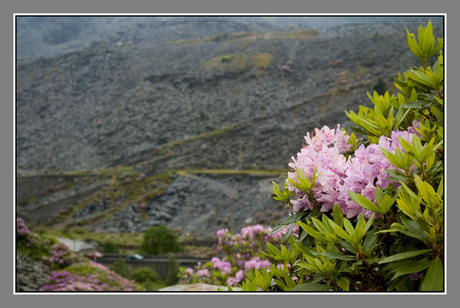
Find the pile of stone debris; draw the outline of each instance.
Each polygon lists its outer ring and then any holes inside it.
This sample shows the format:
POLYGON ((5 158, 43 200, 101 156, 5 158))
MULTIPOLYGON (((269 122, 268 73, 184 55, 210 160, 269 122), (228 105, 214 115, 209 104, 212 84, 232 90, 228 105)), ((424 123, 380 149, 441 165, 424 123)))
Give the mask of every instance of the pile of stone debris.
POLYGON ((16 273, 16 292, 23 292, 44 291, 43 287, 48 281, 50 274, 52 270, 51 267, 42 262, 33 260, 28 257, 19 253, 17 254, 16 273))

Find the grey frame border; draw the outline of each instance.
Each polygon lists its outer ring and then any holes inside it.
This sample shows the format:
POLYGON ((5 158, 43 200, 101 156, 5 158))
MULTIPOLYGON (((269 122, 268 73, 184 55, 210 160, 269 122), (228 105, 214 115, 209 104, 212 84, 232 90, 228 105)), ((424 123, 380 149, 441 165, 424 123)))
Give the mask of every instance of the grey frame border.
MULTIPOLYGON (((169 303, 175 306, 192 304, 201 307, 208 303, 224 306, 229 302, 232 307, 251 300, 251 304, 263 304, 269 306, 274 303, 280 306, 285 302, 296 302, 300 304, 318 304, 322 302, 351 305, 356 307, 364 302, 376 306, 380 304, 387 306, 394 301, 410 306, 429 307, 442 304, 447 307, 454 306, 452 298, 456 296, 454 288, 458 285, 452 282, 458 280, 458 270, 450 266, 448 276, 447 295, 431 297, 423 296, 402 296, 390 297, 370 294, 359 298, 339 295, 327 297, 311 295, 297 295, 283 296, 278 299, 273 296, 246 296, 214 295, 182 296, 156 295, 152 298, 125 294, 129 297, 94 295, 89 296, 61 295, 51 297, 31 295, 22 296, 18 295, 12 296, 11 291, 11 278, 11 269, 12 257, 8 250, 2 250, 2 260, 0 270, 2 274, 2 300, 10 304, 6 307, 35 305, 50 307, 55 305, 80 306, 85 303, 102 304, 107 304, 111 307, 123 307, 129 305, 134 298, 136 303, 141 300, 145 304, 156 306, 169 303), (70 301, 75 298, 79 301, 70 301)), ((138 11, 149 11, 155 14, 160 12, 169 13, 173 11, 194 13, 199 12, 204 14, 218 12, 223 14, 235 12, 235 1, 230 4, 219 4, 217 8, 210 0, 199 1, 203 6, 198 6, 190 1, 178 4, 172 0, 167 3, 152 5, 149 1, 133 6, 133 2, 114 1, 113 5, 106 0, 101 5, 95 1, 81 1, 77 4, 68 4, 63 8, 57 0, 47 1, 45 6, 37 1, 30 2, 18 0, 11 4, 12 9, 6 10, 6 4, 2 4, 2 33, 6 40, 12 43, 12 14, 24 12, 49 12, 58 10, 60 13, 92 11, 101 13, 114 8, 121 13, 126 13, 134 9, 138 11)), ((273 3, 261 6, 260 1, 254 6, 248 8, 247 1, 241 1, 240 12, 258 13, 263 6, 265 13, 269 7, 274 14, 285 11, 309 13, 306 9, 321 13, 327 14, 331 7, 338 11, 346 12, 350 10, 356 10, 351 14, 367 9, 362 13, 380 13, 392 8, 408 13, 423 8, 426 13, 419 13, 428 15, 435 12, 447 12, 448 16, 456 10, 446 8, 454 6, 452 0, 449 6, 439 0, 435 2, 423 1, 418 1, 416 5, 412 3, 405 7, 401 1, 386 1, 384 5, 366 5, 366 1, 351 1, 353 5, 342 1, 331 5, 329 1, 324 1, 320 4, 308 4, 292 5, 280 0, 273 8, 273 3)), ((11 183, 14 178, 13 151, 6 146, 2 146, 1 150, 2 191, 2 196, 6 196, 0 217, 4 229, 2 243, 11 243, 11 232, 15 226, 10 225, 12 216, 10 205, 15 203, 10 197, 14 197, 14 188, 11 183)), ((11 65, 12 53, 12 48, 7 49, 3 43, 1 55, 6 55, 1 62, 2 73, 2 93, 8 93, 8 103, 1 104, 2 112, 2 143, 14 147, 14 134, 10 133, 14 126, 14 114, 12 110, 13 94, 12 75, 13 65, 11 65), (9 114, 13 119, 7 119, 9 114)), ((453 131, 452 126, 457 124, 452 122, 453 113, 458 107, 450 104, 446 113, 447 127, 446 131, 448 143, 446 159, 446 165, 452 152, 451 147, 455 147, 457 143, 450 141, 453 131)), ((446 57, 449 67, 446 71, 447 80, 458 80, 451 77, 457 69, 458 62, 453 61, 452 47, 447 47, 446 57)), ((450 223, 452 219, 448 218, 448 229, 446 239, 449 243, 447 253, 449 257, 458 252, 456 247, 450 243, 455 236, 448 236, 456 233, 452 228, 458 228, 450 223)), ((451 187, 451 183, 456 183, 451 179, 459 173, 454 164, 447 174, 446 191, 456 193, 451 187)), ((447 34, 450 38, 452 33, 451 29, 458 29, 458 25, 454 27, 455 18, 446 18, 447 34)), ((458 207, 449 207, 449 217, 458 217, 458 207)), ((446 87, 446 99, 452 97, 450 88, 446 87)), ((458 40, 449 39, 448 45, 458 44, 458 40)), ((452 199, 451 195, 446 196, 449 204, 452 199)))

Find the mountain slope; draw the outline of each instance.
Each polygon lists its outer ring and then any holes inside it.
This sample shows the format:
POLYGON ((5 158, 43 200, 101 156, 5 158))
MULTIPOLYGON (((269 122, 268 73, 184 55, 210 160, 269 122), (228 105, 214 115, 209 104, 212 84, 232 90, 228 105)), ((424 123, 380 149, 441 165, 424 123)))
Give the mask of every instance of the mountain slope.
MULTIPOLYGON (((372 91, 380 78, 388 87, 398 70, 417 64, 407 49, 405 26, 414 31, 419 21, 392 21, 316 29, 232 20, 198 18, 156 20, 126 28, 125 32, 71 52, 22 62, 17 69, 17 154, 18 174, 25 177, 46 172, 64 175, 79 170, 99 175, 97 179, 82 184, 79 189, 101 187, 100 195, 91 202, 75 201, 52 203, 60 205, 46 207, 47 202, 59 202, 59 195, 43 201, 44 196, 19 196, 22 203, 18 210, 30 219, 43 216, 42 222, 52 213, 65 212, 65 223, 85 225, 95 229, 126 232, 144 230, 150 226, 164 223, 171 227, 181 225, 186 232, 196 232, 197 236, 207 236, 220 227, 215 221, 225 221, 234 228, 244 225, 244 221, 269 208, 280 213, 270 195, 271 180, 282 181, 278 174, 258 177, 256 170, 286 170, 291 157, 301 149, 305 133, 323 125, 348 127, 350 123, 343 110, 356 110, 359 105, 371 105, 365 91, 372 91), (128 189, 121 195, 123 181, 130 177, 134 181, 142 174, 157 184, 144 186, 144 191, 135 196, 128 189), (249 175, 240 176, 223 172, 217 177, 204 172, 194 177, 184 176, 186 169, 252 170, 249 175), (119 166, 128 167, 130 173, 121 178, 113 170, 101 176, 101 172, 119 166), (155 177, 169 171, 169 180, 156 182, 155 177), (112 210, 117 200, 124 205, 117 210, 112 210), (36 215, 45 208, 48 215, 36 215), (231 197, 226 191, 237 191, 231 197), (122 41, 120 37, 129 38, 130 42, 122 41), (148 40, 146 33, 151 33, 152 40, 148 40)), ((76 41, 86 30, 82 28, 75 36, 76 41)), ((74 186, 67 188, 78 195, 74 186)))

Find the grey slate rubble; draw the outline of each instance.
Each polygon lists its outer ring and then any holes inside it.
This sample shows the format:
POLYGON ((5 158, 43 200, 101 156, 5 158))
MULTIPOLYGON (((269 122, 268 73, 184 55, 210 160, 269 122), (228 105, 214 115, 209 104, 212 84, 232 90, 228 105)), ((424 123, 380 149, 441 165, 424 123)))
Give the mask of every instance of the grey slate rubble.
MULTIPOLYGON (((282 39, 276 41, 259 39, 247 42, 226 40, 185 44, 163 44, 169 41, 241 32, 282 31, 289 29, 289 25, 258 23, 241 20, 172 19, 164 18, 153 20, 140 19, 133 23, 127 19, 99 21, 98 29, 113 30, 112 35, 105 36, 95 28, 80 26, 74 21, 65 22, 53 29, 49 23, 43 26, 44 31, 19 32, 18 45, 20 56, 17 74, 17 162, 20 175, 27 176, 45 170, 56 173, 110 167, 119 165, 135 167, 139 162, 156 159, 149 176, 173 169, 228 169, 285 168, 302 146, 305 134, 323 126, 348 128, 351 124, 343 111, 357 109, 359 105, 372 106, 366 95, 381 78, 389 85, 399 71, 419 63, 407 48, 405 27, 415 33, 422 19, 389 20, 368 24, 362 23, 321 28, 317 38, 296 40, 282 39), (224 55, 231 55, 247 64, 225 69, 208 67, 209 61, 224 55), (256 68, 254 56, 272 54, 266 69, 256 68), (165 158, 159 149, 173 142, 186 139, 165 158), (224 127, 234 127, 225 133, 205 138, 192 138, 215 132, 224 127), (77 34, 66 41, 63 33, 74 27, 80 27, 77 34), (94 43, 79 45, 85 35, 94 39, 94 43), (288 61, 293 61, 290 72, 279 71, 288 61), (26 47, 36 43, 37 49, 31 50, 26 47)), ((229 228, 235 231, 245 225, 247 220, 276 207, 276 203, 271 197, 271 180, 281 184, 284 178, 224 175, 218 176, 199 175, 192 177, 176 176, 166 192, 146 205, 148 219, 140 221, 137 206, 133 203, 104 221, 95 223, 91 228, 114 232, 144 231, 150 226, 163 224, 198 237, 213 236, 218 228, 229 228)), ((18 212, 29 219, 47 220, 51 214, 75 204, 105 183, 99 183, 48 197, 39 198, 18 207, 18 212)), ((72 217, 77 222, 111 207, 110 199, 90 204, 72 217)), ((436 36, 442 35, 442 25, 438 19, 434 24, 436 36)), ((295 25, 296 30, 310 29, 311 25, 295 25)))
POLYGON ((48 281, 51 271, 51 267, 42 262, 34 260, 19 253, 18 252, 16 262, 16 292, 23 292, 44 291, 43 286, 48 283, 48 281))

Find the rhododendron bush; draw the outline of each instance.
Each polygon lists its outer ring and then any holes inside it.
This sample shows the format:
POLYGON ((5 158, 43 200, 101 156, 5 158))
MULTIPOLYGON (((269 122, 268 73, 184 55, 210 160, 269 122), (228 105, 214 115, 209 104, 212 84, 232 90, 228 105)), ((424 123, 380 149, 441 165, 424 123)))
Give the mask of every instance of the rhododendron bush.
MULTIPOLYGON (((225 285, 234 286, 239 283, 246 277, 245 273, 251 269, 270 268, 271 262, 262 256, 261 250, 268 242, 275 246, 279 246, 282 238, 287 231, 286 227, 271 235, 272 228, 259 225, 250 225, 242 228, 239 234, 235 234, 226 229, 218 230, 216 234, 218 241, 216 252, 220 257, 213 257, 210 262, 203 264, 199 263, 193 268, 180 267, 180 283, 184 284, 191 283, 206 283, 225 286, 225 285)), ((290 231, 295 235, 299 228, 290 231)))
POLYGON ((50 276, 50 282, 44 286, 44 291, 126 291, 142 291, 141 287, 137 285, 134 281, 126 279, 101 264, 91 261, 87 261, 74 264, 61 271, 53 271, 50 276))
POLYGON ((42 287, 46 291, 67 291, 71 292, 80 291, 143 291, 142 286, 124 278, 101 264, 92 261, 69 250, 67 246, 59 242, 54 238, 45 238, 36 233, 30 231, 22 218, 18 217, 16 221, 17 247, 18 252, 38 261, 39 260, 50 265, 53 270, 50 275, 48 284, 42 287))
POLYGON ((367 93, 375 108, 360 106, 358 113, 351 111, 346 113, 356 126, 352 128, 361 138, 342 129, 325 127, 305 136, 306 143, 289 165, 291 169, 283 186, 273 183, 274 198, 283 202, 291 209, 291 214, 272 230, 272 234, 284 229, 298 227, 298 236, 289 236, 279 248, 269 243, 261 254, 270 262, 269 266, 251 269, 245 273, 245 280, 236 284, 246 291, 444 291, 444 204, 443 200, 444 154, 443 138, 444 116, 442 39, 435 39, 430 21, 426 27, 420 26, 418 38, 407 30, 408 47, 420 60, 422 65, 398 75, 394 85, 401 91, 396 95, 367 93))
POLYGON ((58 269, 63 268, 72 264, 83 260, 83 257, 70 251, 68 247, 63 244, 58 242, 54 237, 43 237, 34 232, 31 232, 21 217, 17 217, 16 221, 17 241, 17 251, 28 256, 33 259, 42 261, 50 265, 54 269, 58 269))

